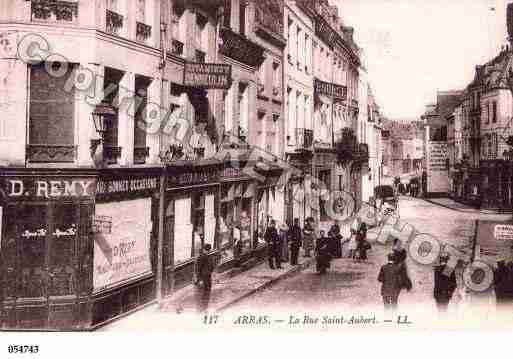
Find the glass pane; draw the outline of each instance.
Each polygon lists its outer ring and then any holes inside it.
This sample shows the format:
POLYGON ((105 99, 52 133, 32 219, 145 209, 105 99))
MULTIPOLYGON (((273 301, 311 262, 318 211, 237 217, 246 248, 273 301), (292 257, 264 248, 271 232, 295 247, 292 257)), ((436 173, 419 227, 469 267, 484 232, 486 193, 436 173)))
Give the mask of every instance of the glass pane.
POLYGON ((48 208, 44 205, 28 205, 21 208, 17 214, 21 224, 18 230, 18 234, 20 243, 20 260, 21 280, 19 297, 29 298, 36 297, 41 297, 45 295, 44 288, 44 272, 46 252, 46 241, 48 237, 47 218, 48 208))

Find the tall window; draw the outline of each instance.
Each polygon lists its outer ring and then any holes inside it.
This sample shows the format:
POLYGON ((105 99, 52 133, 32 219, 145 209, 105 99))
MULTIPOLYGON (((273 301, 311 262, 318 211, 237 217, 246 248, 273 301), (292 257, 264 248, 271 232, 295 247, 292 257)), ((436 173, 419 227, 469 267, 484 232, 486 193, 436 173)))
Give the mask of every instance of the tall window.
POLYGON ((117 12, 118 10, 118 0, 107 0, 107 9, 111 11, 117 12))
POLYGON ((68 79, 73 75, 72 64, 56 62, 30 66, 29 141, 28 159, 32 162, 74 162, 74 132, 75 110, 75 94, 73 90, 65 91, 65 85, 68 79), (66 71, 65 76, 53 76, 48 72, 59 73, 66 71), (47 149, 42 152, 42 148, 47 149))
POLYGON ((490 103, 486 102, 485 105, 485 115, 484 113, 485 119, 485 123, 488 124, 490 123, 491 112, 490 109, 490 103))
POLYGON ((142 77, 136 77, 135 84, 135 89, 136 93, 135 98, 134 131, 134 163, 144 163, 149 153, 148 149, 146 146, 146 106, 148 102, 148 89, 152 79, 140 76, 142 77))
POLYGON ((239 7, 239 31, 241 35, 246 35, 246 9, 247 7, 246 0, 240 0, 239 7))
POLYGON ((495 123, 497 122, 497 103, 498 102, 494 101, 492 103, 492 122, 495 123))
POLYGON ((231 26, 231 0, 224 0, 223 19, 223 25, 228 28, 232 27, 231 26))
POLYGON ((280 63, 276 62, 273 62, 273 95, 276 96, 280 96, 281 92, 281 78, 280 63))
POLYGON ((302 32, 300 28, 298 26, 296 36, 296 44, 297 64, 299 68, 302 62, 303 50, 301 47, 302 37, 302 32))

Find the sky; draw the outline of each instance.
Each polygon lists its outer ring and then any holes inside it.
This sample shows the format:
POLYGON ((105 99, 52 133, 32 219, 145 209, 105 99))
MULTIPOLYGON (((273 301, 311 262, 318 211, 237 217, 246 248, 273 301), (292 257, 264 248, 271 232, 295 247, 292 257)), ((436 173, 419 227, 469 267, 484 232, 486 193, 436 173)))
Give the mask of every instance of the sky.
POLYGON ((497 54, 502 45, 506 44, 506 3, 512 0, 330 0, 330 3, 339 5, 339 12, 345 25, 354 27, 357 44, 364 49, 369 79, 375 95, 383 113, 391 119, 419 119, 427 104, 436 102, 436 91, 463 89, 473 78, 476 65, 484 63, 497 54))

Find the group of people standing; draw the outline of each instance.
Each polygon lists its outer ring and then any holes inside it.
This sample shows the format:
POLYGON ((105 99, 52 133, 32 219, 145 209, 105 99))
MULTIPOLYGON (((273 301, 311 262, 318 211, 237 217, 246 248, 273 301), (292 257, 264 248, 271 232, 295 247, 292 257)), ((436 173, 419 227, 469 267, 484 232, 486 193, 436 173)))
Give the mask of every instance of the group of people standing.
POLYGON ((361 223, 357 229, 351 229, 351 235, 344 241, 339 224, 335 222, 330 228, 327 234, 324 230, 320 230, 318 238, 316 235, 316 228, 314 219, 310 217, 305 220, 305 224, 302 229, 298 218, 294 219, 293 225, 284 225, 278 228, 275 221, 271 220, 264 237, 268 245, 268 260, 270 269, 282 269, 281 263, 290 262, 291 265, 297 265, 300 249, 303 248, 304 257, 308 258, 315 254, 317 272, 320 274, 326 274, 333 258, 342 258, 343 255, 342 250, 343 244, 349 242, 349 257, 356 261, 367 261, 367 251, 372 247, 366 239, 367 233, 367 227, 365 223, 361 223))

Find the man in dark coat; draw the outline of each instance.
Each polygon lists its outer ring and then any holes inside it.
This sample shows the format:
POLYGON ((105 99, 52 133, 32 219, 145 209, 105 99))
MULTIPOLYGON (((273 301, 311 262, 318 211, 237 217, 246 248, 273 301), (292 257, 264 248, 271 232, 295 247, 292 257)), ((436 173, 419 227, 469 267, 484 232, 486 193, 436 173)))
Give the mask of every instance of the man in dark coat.
POLYGON ((455 271, 453 269, 448 276, 445 272, 444 274, 449 256, 444 256, 440 258, 440 265, 436 266, 434 270, 434 297, 439 311, 443 312, 447 311, 448 305, 450 301, 457 286, 455 271))
POLYGON ((342 256, 342 237, 340 233, 340 228, 337 222, 335 222, 331 227, 329 231, 328 232, 328 237, 330 238, 330 242, 331 246, 332 256, 336 258, 341 258, 342 256))
POLYGON ((498 305, 509 303, 513 302, 513 276, 511 272, 511 268, 506 265, 505 261, 501 260, 502 261, 497 262, 497 269, 494 270, 494 284, 496 297, 496 301, 498 305))
POLYGON ((331 256, 329 239, 325 235, 325 233, 322 229, 320 232, 320 237, 317 239, 315 251, 316 251, 316 264, 317 262, 316 269, 319 274, 327 274, 327 269, 330 265, 331 256))
POLYGON ((301 246, 302 240, 302 230, 299 224, 299 219, 295 217, 294 222, 289 231, 288 239, 290 244, 291 252, 291 265, 298 265, 298 260, 299 250, 301 246))
POLYGON ((383 298, 384 306, 386 310, 390 309, 394 310, 397 308, 398 298, 401 288, 401 275, 399 266, 395 263, 395 259, 393 254, 388 254, 388 263, 382 266, 379 273, 378 277, 378 281, 382 283, 381 290, 381 294, 383 298))
POLYGON ((277 231, 276 226, 275 220, 271 220, 269 225, 265 233, 264 238, 268 245, 268 259, 269 265, 271 269, 275 269, 275 263, 277 268, 281 269, 281 252, 280 239, 277 231))
POLYGON ((200 313, 206 311, 209 303, 212 285, 212 274, 215 268, 213 257, 209 253, 211 249, 211 244, 205 244, 201 253, 197 259, 196 266, 196 281, 195 283, 199 290, 198 297, 198 310, 200 313))

